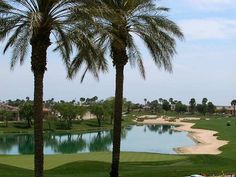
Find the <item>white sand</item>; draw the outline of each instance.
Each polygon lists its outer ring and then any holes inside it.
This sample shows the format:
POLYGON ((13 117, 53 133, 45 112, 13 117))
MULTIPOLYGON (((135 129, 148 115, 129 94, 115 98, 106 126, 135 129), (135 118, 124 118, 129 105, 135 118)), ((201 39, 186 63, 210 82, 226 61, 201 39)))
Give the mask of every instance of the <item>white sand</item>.
POLYGON ((144 124, 163 124, 180 125, 180 126, 175 128, 175 130, 183 131, 187 131, 189 132, 189 136, 194 139, 197 143, 195 146, 187 147, 183 147, 175 149, 177 153, 182 154, 212 154, 216 155, 221 153, 222 152, 218 149, 221 147, 229 143, 227 142, 229 141, 219 140, 217 138, 217 136, 213 136, 219 132, 209 130, 199 129, 194 129, 191 127, 195 124, 194 123, 182 122, 184 120, 197 120, 200 118, 181 118, 176 120, 176 122, 170 122, 165 119, 161 118, 153 119, 153 117, 150 119, 146 119, 141 123, 144 124))

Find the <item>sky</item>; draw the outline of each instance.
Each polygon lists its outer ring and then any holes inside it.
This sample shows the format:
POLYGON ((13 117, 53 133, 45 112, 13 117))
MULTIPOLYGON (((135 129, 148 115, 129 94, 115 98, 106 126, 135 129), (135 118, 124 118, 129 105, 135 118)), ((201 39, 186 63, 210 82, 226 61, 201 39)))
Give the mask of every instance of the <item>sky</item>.
MULTIPOLYGON (((231 100, 236 99, 236 81, 235 77, 236 55, 236 0, 159 0, 155 2, 160 6, 168 7, 172 10, 168 13, 168 17, 179 25, 185 35, 185 41, 177 41, 177 50, 178 54, 173 58, 173 73, 166 72, 156 67, 147 51, 139 40, 138 45, 142 52, 144 63, 146 70, 146 80, 142 79, 137 69, 131 68, 128 64, 125 69, 124 97, 134 102, 144 103, 143 99, 154 100, 160 98, 168 99, 173 98, 181 101, 187 104, 191 98, 195 98, 198 103, 205 97, 216 105, 230 105, 231 100)), ((115 91, 115 69, 110 64, 109 73, 101 74, 99 81, 95 80, 89 73, 82 84, 80 82, 80 74, 72 80, 66 79, 66 71, 60 56, 52 52, 53 47, 50 47, 48 53, 48 70, 45 75, 44 86, 44 99, 54 98, 57 100, 70 100, 74 99, 79 100, 80 97, 89 97, 98 96, 99 99, 104 99, 113 96, 115 91)), ((0 47, 0 100, 14 99, 19 98, 23 99, 28 96, 33 99, 33 77, 30 66, 30 58, 29 56, 22 66, 17 65, 14 70, 10 70, 10 51, 4 55, 2 55, 3 44, 1 42, 0 47)))

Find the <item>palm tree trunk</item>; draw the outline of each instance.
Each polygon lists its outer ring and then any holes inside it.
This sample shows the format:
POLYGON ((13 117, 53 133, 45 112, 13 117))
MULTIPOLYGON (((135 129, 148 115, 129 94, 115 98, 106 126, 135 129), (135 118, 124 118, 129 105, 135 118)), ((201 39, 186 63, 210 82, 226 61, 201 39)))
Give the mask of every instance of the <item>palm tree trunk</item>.
POLYGON ((119 175, 119 168, 120 154, 120 150, 121 132, 121 124, 122 114, 123 96, 123 91, 124 73, 124 65, 116 65, 116 82, 115 101, 114 121, 113 138, 113 145, 112 160, 112 164, 111 168, 110 177, 118 177, 119 175))
POLYGON ((44 156, 43 147, 43 84, 44 74, 46 70, 46 66, 47 62, 46 58, 47 56, 47 50, 50 45, 50 40, 49 38, 50 32, 45 33, 47 32, 43 29, 42 32, 38 34, 38 35, 31 39, 32 53, 31 60, 32 70, 34 74, 34 105, 33 109, 34 113, 34 132, 35 146, 34 161, 35 177, 43 177, 44 156))
POLYGON ((34 93, 34 116, 35 122, 34 129, 35 147, 35 154, 34 158, 35 164, 35 177, 43 177, 43 165, 44 161, 43 148, 43 80, 44 74, 34 74, 35 79, 34 84, 35 84, 34 93))

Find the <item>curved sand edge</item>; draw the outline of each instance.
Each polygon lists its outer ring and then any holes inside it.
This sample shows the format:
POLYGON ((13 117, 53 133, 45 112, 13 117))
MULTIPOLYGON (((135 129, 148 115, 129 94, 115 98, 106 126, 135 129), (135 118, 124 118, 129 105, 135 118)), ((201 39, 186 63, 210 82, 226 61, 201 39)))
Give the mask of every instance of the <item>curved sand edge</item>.
POLYGON ((189 132, 189 136, 198 143, 194 146, 188 147, 184 147, 176 148, 175 151, 179 154, 211 154, 216 155, 221 153, 223 152, 218 149, 221 147, 229 143, 227 142, 229 141, 221 140, 217 139, 217 136, 214 135, 218 133, 219 132, 209 130, 199 129, 194 129, 191 127, 195 125, 194 123, 182 122, 184 120, 200 119, 198 118, 181 118, 176 120, 176 122, 170 122, 166 119, 160 118, 155 119, 151 118, 152 119, 146 119, 141 123, 144 124, 163 124, 178 125, 180 126, 175 128, 175 130, 181 131, 185 131, 189 132))

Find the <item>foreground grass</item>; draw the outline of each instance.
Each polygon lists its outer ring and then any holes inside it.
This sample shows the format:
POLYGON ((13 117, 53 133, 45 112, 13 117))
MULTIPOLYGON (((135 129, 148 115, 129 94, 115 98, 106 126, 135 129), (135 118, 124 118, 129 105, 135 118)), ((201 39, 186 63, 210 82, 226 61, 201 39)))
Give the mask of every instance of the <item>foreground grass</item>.
MULTIPOLYGON (((53 155, 46 155, 45 158, 45 168, 46 170, 50 169, 69 163, 75 162, 92 161, 109 163, 111 160, 111 153, 109 152, 98 152, 94 153, 89 153, 75 154, 53 155)), ((187 159, 187 157, 186 156, 170 155, 165 155, 149 153, 137 153, 127 152, 121 154, 121 162, 150 162, 171 161, 177 161, 187 159)), ((19 156, 15 155, 11 156, 3 155, 5 156, 0 156, 0 164, 2 164, 28 169, 32 169, 34 168, 33 163, 33 155, 25 155, 19 156)))
MULTIPOLYGON (((184 176, 195 173, 215 174, 216 173, 220 174, 222 171, 227 172, 233 172, 235 168, 235 161, 229 161, 226 159, 221 158, 217 158, 213 156, 201 156, 197 157, 193 155, 192 157, 176 160, 164 160, 166 159, 150 162, 145 161, 141 162, 122 162, 120 170, 121 177, 135 177, 133 176, 142 177, 179 177, 184 176)), ((108 177, 108 173, 110 168, 110 163, 106 162, 99 161, 78 161, 76 162, 72 162, 49 170, 45 170, 45 177, 99 177, 101 176, 108 177)), ((33 177, 33 171, 28 169, 19 168, 5 165, 0 165, 0 177, 33 177)))
MULTIPOLYGON (((122 153, 121 162, 121 177, 180 177, 195 173, 219 174, 223 171, 226 173, 236 173, 236 119, 212 119, 210 120, 203 120, 197 121, 195 127, 214 130, 218 131, 219 139, 223 139, 231 142, 220 149, 224 152, 218 156, 208 155, 165 155, 146 153, 122 153), (231 121, 231 126, 226 125, 228 121, 231 121)), ((95 153, 71 155, 59 155, 45 156, 45 177, 108 177, 109 170, 110 168, 111 154, 106 152, 101 152, 99 153, 95 153)), ((33 156, 0 156, 0 177, 33 177, 33 156)))

